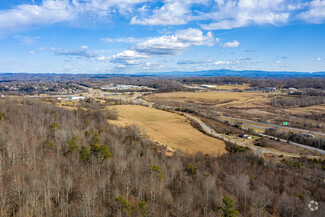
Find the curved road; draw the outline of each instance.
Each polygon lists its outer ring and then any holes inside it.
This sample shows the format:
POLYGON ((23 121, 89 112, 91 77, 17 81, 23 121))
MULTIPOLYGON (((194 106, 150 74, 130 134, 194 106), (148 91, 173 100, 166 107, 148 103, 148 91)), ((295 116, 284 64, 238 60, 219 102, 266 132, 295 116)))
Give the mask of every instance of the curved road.
MULTIPOLYGON (((299 155, 291 154, 289 154, 273 150, 271 150, 254 146, 252 145, 248 145, 244 143, 235 141, 237 142, 232 142, 242 146, 247 147, 253 150, 254 152, 260 156, 261 156, 265 153, 275 154, 279 155, 283 155, 289 157, 300 157, 299 155)), ((205 132, 206 133, 222 140, 229 140, 229 139, 224 137, 223 135, 218 133, 215 131, 209 126, 198 118, 190 115, 189 114, 181 113, 183 114, 188 118, 198 123, 205 132)))
POLYGON ((278 125, 273 124, 265 123, 254 121, 238 118, 230 117, 226 116, 222 116, 218 118, 226 120, 228 119, 231 120, 238 122, 243 122, 243 125, 245 125, 262 129, 266 129, 271 127, 276 128, 278 128, 284 130, 288 130, 299 131, 303 133, 316 134, 314 135, 324 136, 325 138, 325 133, 318 132, 302 129, 291 127, 284 126, 278 125), (264 125, 267 127, 258 126, 260 125, 264 125), (253 124, 255 125, 244 124, 247 123, 253 124))

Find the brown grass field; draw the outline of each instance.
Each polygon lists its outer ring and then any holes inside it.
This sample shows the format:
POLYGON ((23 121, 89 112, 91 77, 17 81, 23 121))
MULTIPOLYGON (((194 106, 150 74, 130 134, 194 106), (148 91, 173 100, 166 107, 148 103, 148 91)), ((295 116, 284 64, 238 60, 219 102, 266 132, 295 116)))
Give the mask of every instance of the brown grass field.
POLYGON ((325 114, 325 104, 320 104, 322 105, 317 105, 305 107, 293 108, 285 109, 285 111, 294 115, 298 115, 307 114, 316 113, 325 114))
POLYGON ((163 93, 155 94, 145 97, 150 101, 165 101, 182 102, 200 104, 218 105, 232 103, 236 103, 242 104, 242 102, 246 102, 252 100, 259 100, 267 98, 268 94, 256 92, 252 93, 242 92, 227 92, 211 91, 207 92, 201 91, 203 92, 179 92, 163 93))
POLYGON ((232 90, 237 89, 242 90, 247 89, 251 86, 248 84, 241 85, 231 84, 225 84, 223 85, 214 85, 217 86, 213 89, 228 90, 232 90))
POLYGON ((147 107, 135 105, 120 105, 108 107, 111 108, 117 108, 119 115, 119 120, 111 122, 118 125, 134 124, 138 125, 147 135, 155 141, 158 141, 177 150, 188 153, 192 153, 201 152, 205 154, 219 155, 225 153, 225 143, 222 141, 208 136, 193 128, 187 118, 180 115, 147 107))

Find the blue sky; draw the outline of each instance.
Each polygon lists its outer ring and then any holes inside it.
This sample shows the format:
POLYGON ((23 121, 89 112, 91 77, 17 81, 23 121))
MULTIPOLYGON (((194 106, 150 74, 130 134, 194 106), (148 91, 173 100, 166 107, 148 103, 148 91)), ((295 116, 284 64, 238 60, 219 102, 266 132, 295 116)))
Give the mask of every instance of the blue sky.
POLYGON ((306 72, 325 71, 325 0, 166 0, 162 1, 152 0, 2 0, 0 4, 0 72, 70 73, 132 73, 143 72, 188 71, 215 69, 285 71, 302 71, 306 72))

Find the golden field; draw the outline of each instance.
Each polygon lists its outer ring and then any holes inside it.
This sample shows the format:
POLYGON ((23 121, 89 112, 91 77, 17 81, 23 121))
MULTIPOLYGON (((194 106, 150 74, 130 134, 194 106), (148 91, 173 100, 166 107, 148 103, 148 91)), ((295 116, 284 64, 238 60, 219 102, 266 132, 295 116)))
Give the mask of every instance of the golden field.
POLYGON ((220 84, 214 86, 217 86, 212 89, 228 90, 232 90, 236 89, 243 90, 247 89, 251 86, 248 84, 241 85, 231 84, 218 85, 220 84))
POLYGON ((192 153, 201 152, 205 154, 219 155, 225 153, 225 143, 222 141, 208 136, 193 128, 187 118, 177 114, 137 105, 118 105, 116 106, 111 106, 108 108, 116 108, 119 114, 119 120, 110 122, 118 125, 135 124, 137 125, 151 138, 177 150, 188 153, 192 153))
POLYGON ((267 98, 268 94, 256 92, 252 93, 242 92, 227 92, 213 91, 205 92, 181 92, 161 93, 146 96, 147 101, 161 101, 180 102, 200 104, 216 105, 221 104, 233 102, 240 102, 265 98, 267 98))

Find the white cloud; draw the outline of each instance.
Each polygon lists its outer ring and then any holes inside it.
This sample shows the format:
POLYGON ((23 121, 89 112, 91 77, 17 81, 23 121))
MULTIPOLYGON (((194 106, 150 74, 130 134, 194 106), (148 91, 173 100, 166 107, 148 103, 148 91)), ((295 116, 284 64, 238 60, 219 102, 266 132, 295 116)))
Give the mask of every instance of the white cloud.
POLYGON ((101 56, 100 58, 99 56, 97 60, 100 61, 104 61, 106 59, 105 56, 101 56))
POLYGON ((167 3, 165 4, 160 8, 153 11, 153 15, 147 18, 140 18, 140 19, 136 16, 135 16, 131 19, 130 24, 151 25, 179 25, 186 24, 190 19, 190 12, 191 12, 188 8, 189 4, 184 1, 185 2, 179 1, 167 1, 167 3))
MULTIPOLYGON (((150 1, 151 0, 83 0, 87 3, 79 3, 78 1, 78 6, 81 7, 83 7, 84 10, 89 11, 102 12, 107 11, 105 12, 110 12, 110 9, 115 8, 119 9, 122 13, 133 10, 133 6, 138 4, 143 3, 150 1)), ((76 0, 73 1, 77 2, 76 0)))
POLYGON ((25 36, 21 36, 19 35, 14 37, 17 38, 21 41, 21 44, 26 45, 31 45, 36 44, 36 42, 41 38, 39 37, 35 37, 25 36))
POLYGON ((188 60, 178 61, 177 64, 180 65, 187 65, 198 64, 202 64, 211 63, 212 61, 211 59, 207 59, 205 60, 188 60))
POLYGON ((205 36, 201 30, 189 28, 190 29, 181 30, 177 31, 175 35, 167 35, 155 38, 151 38, 145 41, 138 43, 134 48, 136 51, 150 55, 176 55, 181 53, 187 48, 193 45, 197 46, 201 45, 212 46, 215 44, 215 40, 211 32, 208 32, 205 36))
POLYGON ((150 0, 70 0, 44 0, 38 4, 22 4, 7 10, 0 10, 0 32, 3 31, 13 30, 34 25, 48 25, 63 22, 68 22, 73 21, 82 16, 87 16, 88 20, 90 15, 100 20, 100 17, 111 15, 112 13, 116 13, 115 10, 123 14, 132 11, 134 6, 150 0))
POLYGON ((276 64, 282 63, 285 59, 289 58, 286 56, 277 56, 274 61, 274 63, 278 63, 276 64))
POLYGON ((249 57, 238 57, 237 60, 251 60, 251 58, 249 57))
POLYGON ((144 53, 152 55, 174 55, 182 53, 186 48, 190 46, 190 43, 186 42, 180 41, 177 36, 173 35, 171 36, 162 36, 158 38, 153 38, 137 44, 135 48, 138 52, 144 53))
POLYGON ((100 39, 106 42, 110 42, 109 43, 113 42, 128 43, 135 43, 140 42, 146 40, 143 38, 136 38, 132 37, 120 38, 107 38, 109 37, 106 38, 100 39))
POLYGON ((240 43, 236 40, 235 40, 231 42, 227 42, 223 44, 223 47, 226 48, 233 48, 238 47, 240 43))
POLYGON ((35 52, 34 50, 30 50, 29 52, 32 56, 33 54, 34 56, 35 52))
POLYGON ((108 60, 109 59, 104 56, 96 56, 95 57, 91 57, 88 59, 92 61, 96 61, 100 62, 108 60))
POLYGON ((209 30, 225 29, 229 29, 243 27, 255 24, 261 25, 266 24, 277 25, 285 23, 288 21, 290 13, 288 11, 285 7, 286 3, 284 0, 227 0, 223 1, 217 1, 217 11, 208 13, 208 17, 215 21, 211 23, 202 25, 202 28, 209 30))
POLYGON ((314 0, 310 2, 308 6, 309 7, 307 11, 301 12, 301 13, 297 15, 297 17, 308 22, 315 23, 322 23, 325 19, 325 0, 314 0))
POLYGON ((176 35, 180 41, 187 42, 189 42, 196 46, 203 45, 211 46, 215 45, 216 42, 220 42, 218 38, 214 38, 211 32, 209 32, 204 36, 202 31, 198 29, 190 28, 189 29, 181 30, 177 31, 176 35))
POLYGON ((140 59, 148 58, 149 56, 145 54, 137 52, 138 51, 130 50, 126 50, 122 52, 112 56, 111 58, 111 62, 116 63, 125 67, 127 65, 135 65, 140 63, 140 59))
POLYGON ((238 61, 232 61, 228 60, 230 61, 218 61, 213 64, 218 65, 233 65, 238 64, 241 62, 237 60, 238 61))
MULTIPOLYGON (((211 32, 208 32, 205 36, 202 31, 197 29, 190 28, 188 29, 176 31, 175 35, 165 35, 160 37, 150 38, 138 43, 134 46, 129 49, 115 55, 111 56, 111 62, 125 66, 132 65, 138 65, 143 64, 140 60, 155 56, 168 56, 181 54, 183 51, 191 46, 211 46, 215 44, 217 40, 213 36, 211 32)), ((143 66, 148 68, 150 66, 143 66)))
MULTIPOLYGON (((75 57, 79 59, 83 58, 91 61, 97 61, 99 62, 106 61, 109 59, 103 55, 98 55, 101 53, 105 53, 108 51, 106 50, 90 50, 88 49, 88 45, 84 45, 79 48, 81 49, 76 49, 66 50, 62 48, 39 48, 38 50, 42 51, 44 50, 48 50, 54 53, 55 55, 60 56, 71 57, 75 57)), ((70 60, 72 59, 66 59, 63 61, 68 62, 72 61, 70 60)))
POLYGON ((314 23, 322 23, 325 19, 325 0, 311 0, 307 1, 283 0, 184 0, 166 0, 162 1, 142 0, 42 0, 29 4, 22 4, 10 9, 4 10, 0 10, 0 32, 31 26, 40 25, 48 25, 63 22, 70 22, 75 24, 78 19, 82 21, 81 24, 84 25, 84 21, 97 22, 97 21, 104 22, 110 21, 110 17, 123 15, 128 20, 131 16, 130 24, 149 25, 183 25, 195 20, 206 20, 205 24, 200 25, 206 30, 229 29, 255 25, 281 25, 286 24, 290 21, 301 20, 314 23))
POLYGON ((34 25, 51 24, 60 22, 67 21, 74 19, 76 15, 75 10, 68 0, 44 0, 41 5, 22 4, 12 9, 6 10, 0 10, 0 31, 6 31, 10 29, 14 29, 27 26, 34 25))
POLYGON ((82 46, 81 49, 68 50, 60 49, 51 49, 53 52, 54 50, 56 55, 65 56, 69 56, 82 57, 90 59, 92 58, 96 58, 98 55, 92 51, 88 50, 88 46, 82 46))
POLYGON ((319 57, 315 59, 318 61, 322 61, 322 58, 319 57))

